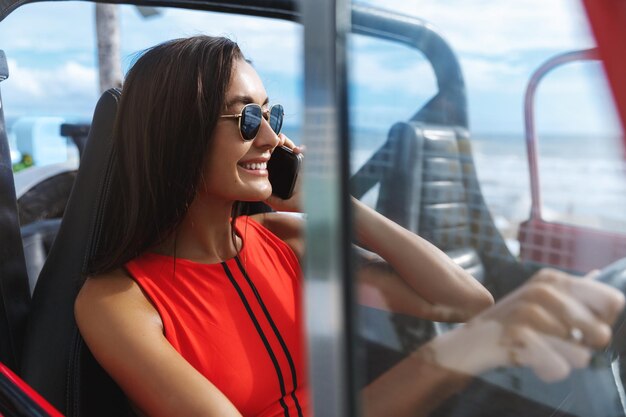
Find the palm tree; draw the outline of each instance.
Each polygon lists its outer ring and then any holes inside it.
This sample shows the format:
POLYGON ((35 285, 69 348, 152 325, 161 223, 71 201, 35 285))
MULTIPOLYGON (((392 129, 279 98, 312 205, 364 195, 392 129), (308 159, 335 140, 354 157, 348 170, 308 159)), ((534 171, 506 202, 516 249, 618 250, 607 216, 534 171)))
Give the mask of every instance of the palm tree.
POLYGON ((118 5, 97 3, 95 13, 97 40, 99 75, 99 82, 100 94, 112 87, 121 87, 122 83, 122 76, 120 56, 120 38, 119 9, 118 5))

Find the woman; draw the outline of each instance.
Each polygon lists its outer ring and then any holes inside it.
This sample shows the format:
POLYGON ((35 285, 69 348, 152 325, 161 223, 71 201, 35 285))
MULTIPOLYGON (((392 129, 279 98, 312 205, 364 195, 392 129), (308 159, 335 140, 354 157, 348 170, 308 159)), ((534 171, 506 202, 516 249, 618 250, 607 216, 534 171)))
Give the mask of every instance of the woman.
MULTIPOLYGON (((114 132, 118 164, 113 167, 111 203, 105 208, 101 250, 91 262, 91 274, 77 298, 75 309, 79 329, 95 357, 126 393, 137 413, 152 416, 311 415, 306 380, 299 260, 304 254, 298 219, 279 213, 237 217, 241 202, 265 201, 278 211, 298 211, 298 194, 286 201, 272 197, 265 164, 276 146, 285 145, 297 152, 302 151, 279 132, 282 108, 270 106, 261 80, 234 43, 224 38, 199 37, 170 41, 146 51, 127 74, 114 132)), ((492 295, 433 246, 354 200, 358 243, 384 258, 391 268, 382 273, 367 262, 360 275, 364 284, 363 298, 367 303, 438 320, 468 320, 493 303, 492 295)), ((430 344, 364 390, 365 400, 384 405, 389 389, 402 382, 414 371, 429 372, 427 367, 436 366, 440 381, 456 378, 456 373, 443 370, 454 367, 471 374, 492 363, 469 364, 455 363, 445 349, 458 342, 452 335, 440 340, 435 355, 430 344)), ((394 415, 421 408, 413 399, 425 397, 434 385, 428 377, 416 384, 412 374, 412 401, 394 415)), ((534 329, 546 322, 559 332, 550 311, 528 327, 534 329)), ((498 320, 505 324, 529 321, 521 314, 498 320)), ((493 330, 489 336, 500 344, 509 336, 493 330)), ((606 293, 617 309, 622 298, 606 293)), ((610 322, 612 311, 597 321, 610 322)), ((520 297, 528 304, 537 297, 520 297)), ((515 299, 504 306, 516 306, 515 299)))

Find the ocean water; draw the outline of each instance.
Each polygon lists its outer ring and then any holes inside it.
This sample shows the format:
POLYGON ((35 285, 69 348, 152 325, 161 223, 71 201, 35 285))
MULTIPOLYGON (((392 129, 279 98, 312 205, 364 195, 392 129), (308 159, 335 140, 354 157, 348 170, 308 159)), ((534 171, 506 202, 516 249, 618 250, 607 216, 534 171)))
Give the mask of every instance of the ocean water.
MULTIPOLYGON (((547 220, 589 226, 595 228, 626 233, 626 161, 621 138, 604 136, 605 137, 545 135, 538 140, 538 170, 540 189, 542 217, 547 220)), ((527 218, 530 208, 530 194, 529 167, 524 137, 498 137, 478 134, 474 142, 474 155, 477 172, 487 203, 494 212, 513 222, 523 221, 527 218)))
MULTIPOLYGON (((542 135, 538 141, 540 190, 542 202, 542 216, 545 220, 592 227, 598 229, 626 233, 626 163, 621 138, 605 136, 586 136, 542 135)), ((529 169, 525 139, 522 135, 477 134, 471 135, 472 153, 482 193, 497 226, 506 238, 515 239, 519 223, 529 218, 531 203, 529 169)), ((356 172, 386 140, 388 131, 372 129, 352 129, 351 172, 356 172)), ((376 189, 363 198, 370 204, 375 204, 376 189)))
MULTIPOLYGON (((563 222, 626 233, 626 161, 620 138, 604 136, 586 136, 542 135, 538 140, 540 186, 542 202, 542 215, 546 220, 563 222)), ((513 239, 516 235, 518 224, 529 217, 531 202, 528 159, 523 135, 489 134, 475 133, 471 138, 473 158, 483 195, 497 225, 505 237, 513 239)), ((44 118, 39 123, 27 122, 36 127, 32 129, 37 165, 59 162, 63 159, 76 157, 73 145, 59 135, 59 126, 64 120, 48 120, 44 118)), ((356 172, 387 139, 387 128, 353 128, 351 132, 351 172, 356 172)), ((19 155, 17 151, 19 127, 26 125, 24 120, 7 120, 10 144, 13 156, 17 159, 19 155)), ((301 129, 297 126, 285 126, 283 132, 297 143, 301 143, 301 129)), ((369 204, 374 206, 377 196, 376 187, 363 198, 369 204)))

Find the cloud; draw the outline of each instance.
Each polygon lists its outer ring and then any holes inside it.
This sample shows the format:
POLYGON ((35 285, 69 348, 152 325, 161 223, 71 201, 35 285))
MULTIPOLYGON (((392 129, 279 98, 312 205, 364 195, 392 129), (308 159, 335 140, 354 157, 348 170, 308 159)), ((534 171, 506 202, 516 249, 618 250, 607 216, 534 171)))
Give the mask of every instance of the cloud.
POLYGON ((2 46, 9 56, 9 51, 25 51, 30 53, 43 52, 59 52, 71 49, 76 50, 93 48, 95 40, 95 30, 93 26, 94 10, 95 5, 91 3, 69 2, 52 2, 28 4, 21 6, 4 19, 0 25, 0 39, 4 40, 2 46))
POLYGON ((391 45, 380 45, 381 51, 367 52, 362 52, 358 40, 354 48, 350 48, 349 57, 350 80, 360 86, 367 87, 371 92, 378 93, 396 89, 405 94, 431 95, 436 92, 436 81, 432 68, 428 62, 415 53, 404 48, 398 48, 394 51, 387 49, 383 51, 382 49, 391 45))
POLYGON ((97 97, 97 76, 95 68, 86 66, 74 61, 67 61, 58 66, 47 69, 41 69, 31 68, 19 65, 15 60, 9 58, 8 63, 10 77, 2 85, 3 98, 8 110, 14 113, 35 113, 43 111, 47 113, 58 111, 68 111, 70 108, 73 114, 90 114, 97 97), (86 108, 85 103, 89 103, 86 108))
POLYGON ((369 4, 406 14, 422 18, 435 25, 450 42, 455 50, 462 54, 477 54, 489 56, 507 54, 514 54, 536 49, 565 50, 582 46, 591 46, 593 43, 584 14, 579 4, 570 0, 553 0, 549 1, 539 0, 501 0, 497 2, 482 0, 471 1, 461 0, 450 0, 446 1, 436 0, 369 0, 369 4))
POLYGON ((124 49, 127 54, 142 50, 159 42, 174 38, 203 34, 217 36, 226 36, 238 42, 244 53, 254 62, 255 66, 265 71, 293 74, 302 72, 302 26, 298 24, 279 20, 211 12, 202 12, 178 9, 160 9, 161 15, 148 19, 142 19, 132 7, 124 7, 122 15, 122 32, 124 49))
MULTIPOLYGON (((480 0, 369 0, 370 4, 418 17, 433 23, 450 43, 460 59, 470 99, 470 111, 483 117, 472 116, 476 128, 493 127, 493 120, 512 120, 511 112, 519 114, 525 86, 532 71, 546 59, 556 53, 594 44, 579 4, 570 0, 501 0, 497 2, 480 0)), ((11 78, 1 86, 8 110, 47 108, 59 112, 72 106, 77 109, 92 107, 97 97, 93 16, 93 4, 55 2, 24 5, 0 24, 0 37, 10 62, 11 78), (67 30, 67 21, 74 22, 71 32, 67 30)), ((303 53, 302 26, 292 22, 228 14, 177 9, 161 9, 161 15, 150 19, 143 19, 133 6, 121 6, 122 40, 125 68, 130 63, 132 54, 164 40, 197 34, 226 35, 237 41, 263 77, 270 95, 297 109, 302 100, 303 53)), ((370 122, 373 116, 387 114, 384 119, 390 119, 401 109, 412 112, 419 103, 436 92, 432 70, 416 51, 407 47, 366 37, 355 36, 351 38, 349 61, 351 88, 358 100, 354 107, 361 109, 354 119, 370 122)), ((570 77, 560 77, 558 82, 544 86, 548 92, 565 96, 565 90, 584 89, 570 77)))
MULTIPOLYGON (((435 27, 449 43, 460 61, 468 95, 470 118, 474 129, 488 131, 492 130, 515 131, 523 129, 522 110, 525 90, 531 75, 543 62, 559 53, 591 47, 595 45, 579 3, 568 0, 554 0, 547 2, 540 0, 502 0, 498 2, 455 0, 381 0, 368 2, 385 9, 398 11, 424 19, 435 27)), ((432 75, 428 78, 429 67, 418 60, 414 49, 397 47, 390 43, 363 37, 364 41, 352 43, 350 59, 358 68, 352 71, 352 79, 360 97, 370 96, 371 103, 380 103, 378 93, 386 90, 395 92, 395 98, 386 97, 387 106, 394 107, 399 103, 407 103, 406 95, 418 95, 432 86, 432 75)), ((540 87, 540 91, 547 100, 548 106, 542 106, 552 129, 572 130, 572 126, 599 126, 598 130, 615 130, 609 116, 612 112, 611 103, 601 91, 606 89, 606 83, 597 63, 572 64, 550 73, 540 87), (566 101, 571 111, 558 114, 556 109, 565 107, 566 101), (569 70, 570 66, 582 66, 585 70, 569 70), (576 114, 575 118, 566 118, 567 114, 576 114), (590 110, 593 103, 595 111, 590 110)), ((359 118, 365 122, 373 120, 369 117, 359 118)), ((366 104, 359 104, 359 108, 366 108, 366 104)))
POLYGON ((517 91, 524 88, 529 78, 529 71, 522 66, 504 61, 496 61, 480 57, 462 58, 461 63, 466 85, 469 90, 492 91, 506 92, 517 91))
MULTIPOLYGON (((373 0, 370 4, 421 18, 434 25, 435 29, 448 41, 459 60, 469 89, 498 91, 524 88, 533 71, 544 61, 557 53, 594 46, 593 40, 579 4, 570 0, 554 0, 547 2, 540 0, 502 0, 498 2, 455 0, 373 0)), ((388 46, 380 42, 359 49, 359 55, 368 54, 372 57, 362 59, 369 61, 372 74, 369 78, 377 78, 381 65, 371 64, 377 60, 384 62, 389 60, 386 50, 388 46)), ((408 60, 409 58, 396 57, 395 60, 408 60)))

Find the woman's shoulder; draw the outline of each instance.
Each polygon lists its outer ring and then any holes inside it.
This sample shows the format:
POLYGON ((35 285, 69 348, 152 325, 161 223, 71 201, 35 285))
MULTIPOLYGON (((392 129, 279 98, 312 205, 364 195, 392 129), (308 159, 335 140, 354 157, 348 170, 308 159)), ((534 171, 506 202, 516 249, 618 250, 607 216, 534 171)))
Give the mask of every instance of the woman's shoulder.
POLYGON ((132 285, 133 280, 128 273, 123 268, 119 268, 112 271, 106 272, 100 274, 88 276, 78 294, 77 302, 86 299, 90 299, 113 294, 121 294, 127 292, 132 285))
POLYGON ((124 269, 120 268, 112 271, 88 277, 81 289, 76 299, 74 309, 77 322, 82 332, 83 328, 104 320, 117 320, 119 315, 141 317, 151 320, 158 318, 157 312, 146 298, 138 284, 124 269))
POLYGON ((134 282, 132 278, 126 270, 122 268, 118 268, 118 269, 100 274, 89 276, 80 291, 78 299, 86 297, 94 297, 101 294, 122 294, 130 290, 134 282))

